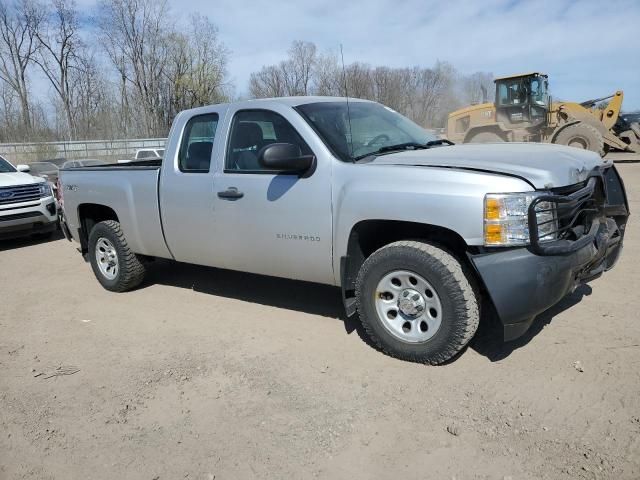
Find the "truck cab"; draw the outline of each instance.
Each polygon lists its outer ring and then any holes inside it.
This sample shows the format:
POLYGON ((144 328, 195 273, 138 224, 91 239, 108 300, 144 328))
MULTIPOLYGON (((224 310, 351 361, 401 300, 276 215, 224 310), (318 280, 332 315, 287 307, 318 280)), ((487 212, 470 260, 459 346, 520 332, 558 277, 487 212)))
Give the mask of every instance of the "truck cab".
POLYGON ((536 128, 546 123, 549 110, 548 77, 544 74, 538 73, 531 73, 527 74, 497 78, 495 82, 495 115, 496 121, 504 123, 509 128, 536 128))

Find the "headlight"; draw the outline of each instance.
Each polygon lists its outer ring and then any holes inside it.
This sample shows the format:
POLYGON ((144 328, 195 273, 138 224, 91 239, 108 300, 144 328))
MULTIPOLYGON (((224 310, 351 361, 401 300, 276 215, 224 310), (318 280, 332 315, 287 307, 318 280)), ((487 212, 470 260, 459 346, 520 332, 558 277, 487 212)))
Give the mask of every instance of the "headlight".
MULTIPOLYGON (((490 194, 485 195, 484 212, 484 243, 488 246, 504 246, 525 245, 530 242, 530 238, 528 222, 528 209, 532 201, 537 197, 546 193, 540 192, 532 192, 528 193, 490 194)), ((552 204, 548 202, 540 202, 536 207, 536 213, 540 241, 548 241, 556 238, 557 220, 552 204)))
POLYGON ((51 196, 53 196, 51 185, 47 182, 44 182, 39 184, 39 189, 40 197, 43 198, 51 196))

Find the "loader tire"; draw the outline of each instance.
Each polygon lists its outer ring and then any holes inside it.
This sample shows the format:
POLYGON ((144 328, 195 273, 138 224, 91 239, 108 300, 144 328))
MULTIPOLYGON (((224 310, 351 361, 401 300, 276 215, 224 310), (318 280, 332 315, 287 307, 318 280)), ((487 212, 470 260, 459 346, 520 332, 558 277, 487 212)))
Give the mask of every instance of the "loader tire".
POLYGON ((481 132, 473 135, 468 141, 468 143, 502 143, 506 141, 503 137, 498 134, 494 132, 486 131, 488 132, 481 132))
POLYGON ((554 143, 592 151, 599 154, 601 156, 605 156, 605 149, 603 137, 595 127, 584 123, 578 123, 569 126, 560 131, 555 138, 554 143))
POLYGON ((118 221, 108 220, 97 223, 90 232, 88 244, 88 255, 94 273, 99 282, 105 289, 115 292, 123 292, 131 290, 138 286, 143 281, 145 274, 145 267, 138 256, 130 249, 118 221))

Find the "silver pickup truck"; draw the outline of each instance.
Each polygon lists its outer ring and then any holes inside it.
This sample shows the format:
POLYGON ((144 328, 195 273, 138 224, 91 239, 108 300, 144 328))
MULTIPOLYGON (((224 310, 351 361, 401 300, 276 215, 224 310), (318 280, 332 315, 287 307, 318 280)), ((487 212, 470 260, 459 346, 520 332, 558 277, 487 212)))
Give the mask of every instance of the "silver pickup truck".
POLYGON ((411 361, 438 364, 451 359, 473 338, 479 323, 481 304, 494 312, 504 326, 504 340, 512 340, 525 333, 536 315, 553 305, 574 288, 613 267, 621 250, 629 210, 623 184, 614 166, 591 152, 563 146, 535 144, 455 144, 437 139, 395 111, 374 102, 340 98, 300 97, 257 100, 210 106, 182 112, 174 120, 163 161, 61 170, 66 235, 76 240, 100 283, 108 290, 120 292, 136 288, 143 280, 147 260, 154 257, 339 286, 348 316, 357 313, 373 343, 388 354, 411 361))

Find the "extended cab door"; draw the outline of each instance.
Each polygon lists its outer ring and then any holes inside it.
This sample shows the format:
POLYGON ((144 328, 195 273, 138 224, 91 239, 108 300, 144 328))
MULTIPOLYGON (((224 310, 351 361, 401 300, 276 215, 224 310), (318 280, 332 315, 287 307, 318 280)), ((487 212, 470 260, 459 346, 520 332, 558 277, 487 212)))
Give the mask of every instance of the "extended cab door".
POLYGON ((306 176, 265 170, 258 163, 258 151, 269 143, 292 143, 298 145, 304 154, 315 154, 314 149, 319 150, 320 140, 302 118, 291 107, 276 105, 269 109, 240 109, 232 107, 227 116, 227 139, 223 158, 216 158, 217 165, 214 181, 215 190, 213 220, 215 234, 212 239, 221 267, 269 275, 333 284, 332 249, 331 164, 326 156, 316 156, 316 167, 306 176))
POLYGON ((217 249, 219 227, 214 221, 215 196, 214 175, 217 158, 224 155, 224 137, 221 133, 221 126, 226 110, 226 106, 202 108, 202 114, 182 113, 176 117, 169 139, 164 158, 159 189, 160 205, 164 237, 173 257, 179 261, 207 265, 218 266, 220 253, 217 249))

